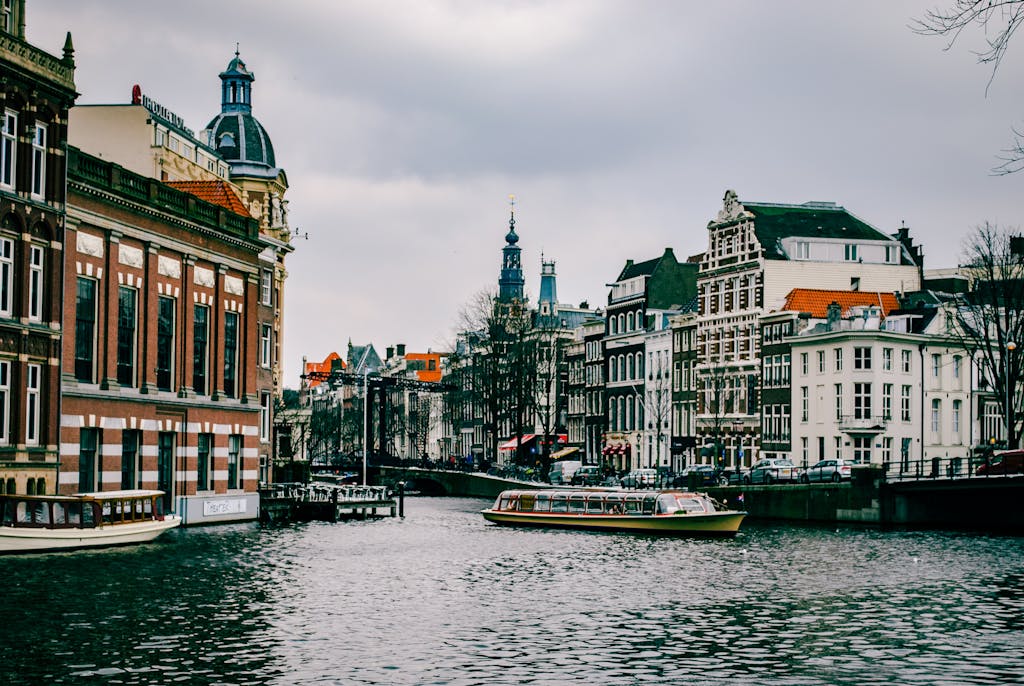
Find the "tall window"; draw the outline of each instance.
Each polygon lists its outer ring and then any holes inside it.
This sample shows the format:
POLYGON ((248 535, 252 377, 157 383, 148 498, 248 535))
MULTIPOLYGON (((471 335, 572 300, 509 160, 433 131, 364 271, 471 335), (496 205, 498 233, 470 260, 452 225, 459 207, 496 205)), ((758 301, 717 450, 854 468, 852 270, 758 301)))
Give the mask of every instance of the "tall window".
POLYGON ((211 479, 212 470, 210 461, 211 457, 212 434, 206 433, 199 433, 197 441, 197 490, 213 490, 213 485, 211 479))
POLYGON ((123 430, 122 435, 121 472, 121 489, 133 489, 142 486, 138 476, 141 472, 138 468, 139 450, 141 431, 137 430, 123 430))
POLYGON ((239 462, 241 450, 242 436, 237 434, 230 434, 228 443, 227 486, 230 489, 237 489, 239 476, 239 462))
POLYGON ((262 392, 260 400, 260 440, 263 442, 269 442, 271 434, 271 394, 268 392, 262 392))
POLYGON ((45 124, 41 123, 36 123, 32 143, 32 165, 31 194, 39 199, 43 196, 45 189, 46 142, 47 132, 45 124))
POLYGON ((953 444, 960 444, 962 403, 958 398, 957 400, 953 400, 952 409, 952 440, 953 444))
POLYGON ((807 422, 809 417, 809 388, 805 386, 800 388, 801 396, 801 421, 807 422))
POLYGON ((843 348, 836 348, 834 351, 834 372, 841 372, 843 369, 843 348))
POLYGON ((835 417, 837 421, 842 419, 843 402, 842 395, 842 384, 835 384, 835 417))
POLYGON ((158 296, 157 344, 156 379, 157 389, 167 391, 172 390, 172 382, 174 363, 175 309, 175 299, 164 296, 158 296))
POLYGON ((891 371, 893 367, 892 368, 893 358, 893 348, 883 348, 883 371, 891 371))
POLYGON ((93 379, 95 340, 96 302, 96 281, 88 278, 77 277, 76 306, 75 371, 75 378, 80 381, 92 383, 93 379))
POLYGON ((263 269, 261 273, 261 303, 265 305, 272 305, 272 270, 263 269))
POLYGON ((16 160, 17 113, 11 110, 5 110, 4 114, 2 131, 0 131, 0 185, 13 189, 15 176, 16 160))
POLYGON ((892 419, 893 392, 894 388, 893 384, 883 384, 883 418, 888 421, 892 419))
POLYGON ((911 421, 911 386, 907 385, 903 385, 901 388, 901 420, 905 422, 911 421))
POLYGON ((871 396, 872 388, 872 383, 854 383, 854 416, 858 419, 870 419, 872 414, 872 400, 871 396))
POLYGON ((912 369, 912 355, 911 351, 907 350, 901 351, 902 365, 902 371, 905 373, 910 373, 912 369))
POLYGON ((41 366, 37 364, 28 364, 27 368, 26 387, 26 444, 34 446, 39 444, 39 427, 41 416, 40 396, 41 384, 41 366))
POLYGON ((12 312, 13 294, 14 266, 13 259, 13 241, 6 238, 0 238, 0 316, 11 316, 12 312))
POLYGON ((858 261, 858 252, 856 244, 844 244, 844 259, 847 261, 858 261))
POLYGON ((99 430, 95 428, 82 428, 80 432, 78 487, 79 492, 92 492, 98 490, 97 481, 98 466, 97 462, 99 438, 99 430))
POLYGON ((856 436, 853 438, 854 448, 854 462, 861 464, 868 464, 871 460, 871 449, 872 437, 856 436))
POLYGON ((931 403, 931 430, 933 434, 937 434, 940 432, 941 412, 941 400, 937 399, 933 399, 931 403))
POLYGON ((137 302, 138 294, 136 289, 120 285, 118 296, 117 364, 117 381, 124 386, 135 386, 135 376, 137 329, 137 302))
POLYGON ((236 397, 237 391, 237 356, 238 334, 238 317, 237 313, 226 312, 225 316, 224 343, 224 392, 227 397, 236 397))
POLYGON ((192 386, 195 393, 201 395, 208 395, 208 378, 209 356, 208 344, 209 338, 209 306, 197 304, 194 306, 193 325, 193 373, 192 386))
POLYGON ((43 313, 43 292, 44 288, 43 271, 44 249, 38 246, 30 246, 29 298, 29 305, 28 318, 32 321, 41 321, 43 313))
POLYGON ((796 259, 804 260, 809 259, 809 242, 803 241, 798 241, 795 245, 796 259))
POLYGON ((801 370, 802 374, 806 376, 808 374, 809 370, 808 353, 804 352, 801 355, 801 370))
POLYGON ((821 350, 817 351, 818 363, 818 373, 820 374, 825 372, 825 351, 821 350))
POLYGON ((937 354, 933 354, 931 357, 932 361, 932 376, 935 378, 939 378, 941 371, 941 355, 937 354))
POLYGON ((871 370, 871 353, 872 349, 869 347, 854 347, 854 368, 860 370, 871 370))
POLYGON ((261 324, 260 343, 260 366, 269 369, 271 365, 272 335, 272 330, 270 325, 266 324, 261 324))
POLYGON ((0 361, 0 445, 8 445, 10 442, 10 361, 0 361))

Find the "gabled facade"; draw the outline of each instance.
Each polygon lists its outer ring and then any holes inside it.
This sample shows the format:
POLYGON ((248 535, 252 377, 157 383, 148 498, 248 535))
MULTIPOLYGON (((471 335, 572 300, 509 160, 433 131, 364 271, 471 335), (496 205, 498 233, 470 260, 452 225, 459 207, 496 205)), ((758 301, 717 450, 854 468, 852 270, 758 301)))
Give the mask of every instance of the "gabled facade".
POLYGON ((810 284, 823 289, 888 291, 916 290, 920 283, 920 253, 909 249, 909 236, 890 236, 869 225, 836 204, 817 202, 794 205, 741 202, 734 191, 727 191, 719 215, 708 224, 709 243, 701 263, 698 284, 700 311, 698 330, 701 386, 698 429, 708 440, 723 440, 726 464, 746 466, 759 457, 761 416, 759 394, 761 373, 760 316, 780 306, 790 290, 810 284))
POLYGON ((61 58, 49 54, 25 41, 25 0, 4 1, 0 21, 0 180, 0 493, 55 494, 59 467, 60 419, 60 386, 63 307, 62 268, 66 243, 65 226, 66 193, 65 163, 68 111, 75 99, 73 47, 68 33, 61 58))

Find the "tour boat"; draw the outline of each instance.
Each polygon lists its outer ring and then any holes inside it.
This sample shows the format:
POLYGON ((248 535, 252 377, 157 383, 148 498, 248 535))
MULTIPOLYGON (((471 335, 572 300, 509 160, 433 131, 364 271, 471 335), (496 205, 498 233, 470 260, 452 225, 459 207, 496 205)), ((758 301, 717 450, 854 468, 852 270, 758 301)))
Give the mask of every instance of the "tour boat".
POLYGON ((727 509, 703 493, 669 490, 653 491, 573 490, 509 490, 501 493, 491 508, 482 510, 484 518, 496 524, 511 526, 548 527, 701 536, 735 536, 746 512, 727 509))
POLYGON ((24 553, 126 545, 148 542, 165 532, 181 524, 181 517, 171 514, 161 514, 162 490, 122 490, 60 496, 0 495, 0 553, 24 553))

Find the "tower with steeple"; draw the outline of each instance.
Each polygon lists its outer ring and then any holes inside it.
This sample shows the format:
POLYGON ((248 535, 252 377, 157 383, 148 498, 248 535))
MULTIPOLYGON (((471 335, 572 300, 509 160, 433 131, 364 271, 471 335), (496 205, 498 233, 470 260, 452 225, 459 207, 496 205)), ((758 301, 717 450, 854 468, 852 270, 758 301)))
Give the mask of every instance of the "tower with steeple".
POLYGON ((512 207, 510 214, 509 230, 505 237, 507 245, 502 249, 503 257, 501 273, 499 280, 499 287, 498 302, 509 304, 516 302, 522 303, 524 299, 524 287, 525 283, 521 263, 521 248, 517 245, 519 238, 515 230, 514 205, 514 195, 510 203, 512 207))

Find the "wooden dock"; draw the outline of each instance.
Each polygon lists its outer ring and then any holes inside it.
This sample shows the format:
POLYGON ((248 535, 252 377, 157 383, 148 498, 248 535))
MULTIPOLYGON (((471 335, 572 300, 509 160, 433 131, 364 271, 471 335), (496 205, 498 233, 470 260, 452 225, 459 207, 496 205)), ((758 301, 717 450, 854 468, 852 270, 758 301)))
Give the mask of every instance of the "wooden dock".
POLYGON ((355 519, 363 520, 373 518, 404 516, 404 502, 401 486, 398 490, 397 497, 385 486, 368 486, 335 484, 326 482, 272 484, 260 490, 260 522, 265 523, 284 523, 298 521, 327 521, 334 522, 355 519))

